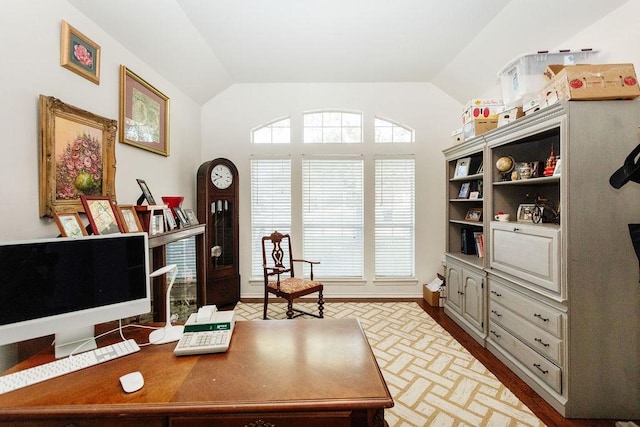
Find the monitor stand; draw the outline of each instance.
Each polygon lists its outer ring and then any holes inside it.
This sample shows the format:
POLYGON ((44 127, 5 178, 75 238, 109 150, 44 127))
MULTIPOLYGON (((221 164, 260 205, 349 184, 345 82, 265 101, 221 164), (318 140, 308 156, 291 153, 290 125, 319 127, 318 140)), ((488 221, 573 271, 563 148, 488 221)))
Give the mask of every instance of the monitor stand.
POLYGON ((77 354, 98 348, 94 336, 94 327, 92 326, 55 333, 55 355, 56 359, 66 357, 72 354, 77 354))

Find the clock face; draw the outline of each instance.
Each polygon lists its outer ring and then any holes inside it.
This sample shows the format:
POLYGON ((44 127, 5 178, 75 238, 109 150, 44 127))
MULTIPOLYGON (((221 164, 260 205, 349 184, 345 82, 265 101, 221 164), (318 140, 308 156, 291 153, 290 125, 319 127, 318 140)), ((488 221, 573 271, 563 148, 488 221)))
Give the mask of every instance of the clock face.
POLYGON ((211 181, 214 186, 219 189, 226 189, 232 184, 233 180, 233 176, 231 171, 227 165, 219 164, 215 165, 211 171, 211 181))

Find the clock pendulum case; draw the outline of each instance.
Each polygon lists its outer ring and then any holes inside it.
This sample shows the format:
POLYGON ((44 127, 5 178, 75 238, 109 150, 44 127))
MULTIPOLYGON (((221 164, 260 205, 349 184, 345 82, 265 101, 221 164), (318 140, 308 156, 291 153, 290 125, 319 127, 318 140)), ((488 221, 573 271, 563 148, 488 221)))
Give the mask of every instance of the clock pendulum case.
POLYGON ((216 305, 220 307, 238 302, 240 298, 239 251, 238 204, 238 171, 234 164, 227 159, 220 158, 202 163, 197 172, 197 216, 200 223, 206 224, 207 265, 206 274, 206 303, 216 305))

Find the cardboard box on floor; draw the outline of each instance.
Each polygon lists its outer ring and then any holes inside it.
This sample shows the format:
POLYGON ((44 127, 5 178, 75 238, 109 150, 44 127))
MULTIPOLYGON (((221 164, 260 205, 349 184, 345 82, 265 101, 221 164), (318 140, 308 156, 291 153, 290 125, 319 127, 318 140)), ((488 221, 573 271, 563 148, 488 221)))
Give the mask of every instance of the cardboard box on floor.
POLYGON ((550 80, 547 86, 540 93, 541 107, 551 105, 557 101, 570 100, 602 100, 633 99, 640 96, 640 90, 633 64, 626 63, 622 64, 581 64, 568 66, 558 65, 548 65, 545 71, 545 77, 550 80))

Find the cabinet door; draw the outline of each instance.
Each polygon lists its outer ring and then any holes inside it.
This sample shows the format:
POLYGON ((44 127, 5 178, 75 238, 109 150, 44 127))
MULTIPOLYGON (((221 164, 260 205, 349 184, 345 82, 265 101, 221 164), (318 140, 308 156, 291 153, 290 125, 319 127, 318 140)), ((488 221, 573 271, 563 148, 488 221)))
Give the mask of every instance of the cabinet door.
POLYGON ((463 278, 463 300, 462 313, 466 320, 470 322, 479 330, 484 330, 484 277, 481 275, 468 270, 463 270, 462 280, 463 278))
POLYGON ((447 266, 446 287, 448 291, 448 296, 446 300, 447 305, 451 306, 455 310, 459 312, 461 311, 462 303, 462 268, 455 264, 448 263, 447 266))

